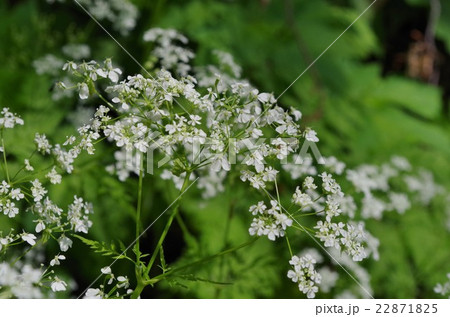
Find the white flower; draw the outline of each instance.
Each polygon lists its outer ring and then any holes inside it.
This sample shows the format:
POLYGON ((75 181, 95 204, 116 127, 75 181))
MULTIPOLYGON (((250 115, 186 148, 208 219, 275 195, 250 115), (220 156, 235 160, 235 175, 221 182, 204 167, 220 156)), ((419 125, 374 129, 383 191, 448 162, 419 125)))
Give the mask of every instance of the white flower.
POLYGON ((450 273, 447 273, 447 279, 448 279, 444 284, 438 283, 434 288, 434 292, 443 296, 449 296, 450 299, 450 273))
POLYGON ((8 200, 6 204, 3 207, 3 213, 9 217, 10 218, 14 218, 19 212, 19 210, 16 206, 15 208, 15 203, 8 200))
POLYGON ((230 163, 227 158, 226 155, 221 155, 217 154, 216 156, 215 154, 213 161, 211 165, 211 169, 216 172, 220 172, 222 169, 226 171, 230 171, 231 167, 230 163))
POLYGON ((119 283, 117 285, 118 288, 128 288, 129 284, 129 281, 127 277, 125 276, 119 276, 118 275, 117 280, 119 283))
POLYGON ((36 242, 35 240, 37 239, 36 236, 30 233, 25 233, 21 235, 22 240, 23 240, 32 246, 33 246, 37 243, 36 242))
POLYGON ((60 247, 60 249, 62 252, 66 252, 72 245, 73 244, 72 240, 68 238, 64 235, 63 235, 59 238, 58 242, 60 247))
POLYGON ((47 195, 47 190, 45 190, 42 186, 42 185, 38 179, 35 179, 35 180, 31 182, 33 186, 31 188, 33 198, 34 196, 34 201, 37 202, 41 201, 46 193, 47 195))
POLYGON ((282 229, 284 230, 288 227, 292 226, 293 220, 289 218, 286 214, 282 213, 275 213, 274 216, 276 220, 278 225, 281 225, 282 229))
POLYGON ((50 262, 50 266, 60 265, 60 260, 64 260, 67 258, 63 255, 56 255, 50 262))
POLYGON ((45 230, 46 227, 43 221, 38 221, 38 222, 35 228, 36 233, 40 233, 41 231, 45 230))
POLYGON ((33 171, 34 169, 30 164, 29 160, 27 159, 25 159, 24 162, 25 166, 25 170, 28 171, 33 171))
POLYGON ((191 120, 188 123, 192 125, 199 125, 201 122, 201 117, 197 115, 191 115, 189 116, 191 120))
POLYGON ((15 125, 23 125, 24 121, 19 117, 9 111, 9 108, 4 108, 1 112, 2 116, 0 118, 0 128, 14 128, 15 125))
POLYGON ((18 201, 24 198, 24 195, 19 188, 15 189, 12 189, 10 193, 11 198, 16 200, 18 201))
POLYGON ((55 275, 55 280, 52 282, 51 287, 52 291, 55 292, 65 291, 67 286, 67 284, 66 282, 61 280, 57 277, 55 275))
POLYGON ((59 174, 57 172, 55 167, 54 166, 50 172, 46 174, 46 178, 48 178, 52 184, 60 184, 62 179, 62 176, 59 174))
POLYGON ((254 218, 253 221, 250 226, 249 230, 249 234, 252 236, 256 235, 261 236, 264 234, 265 228, 265 224, 263 220, 256 218, 254 218))
POLYGON ((306 294, 308 298, 314 298, 316 293, 318 292, 318 287, 315 285, 321 283, 322 276, 315 270, 314 266, 316 262, 313 256, 307 254, 301 257, 293 256, 289 262, 292 265, 293 269, 288 271, 287 276, 289 278, 295 283, 297 283, 299 289, 302 293, 306 294))
POLYGON ((304 130, 304 136, 307 141, 314 142, 314 143, 319 142, 316 131, 313 130, 309 128, 306 128, 305 132, 304 130))
POLYGON ((35 138, 35 140, 34 140, 37 146, 38 151, 42 153, 43 154, 49 154, 52 147, 44 134, 42 135, 36 133, 35 138))
POLYGON ((96 288, 96 289, 89 288, 86 292, 85 297, 83 298, 88 299, 102 299, 103 297, 103 293, 100 289, 96 288))
POLYGON ((292 201, 297 205, 303 208, 310 206, 313 202, 311 198, 308 194, 304 193, 302 193, 298 186, 295 192, 293 195, 292 201))
POLYGON ((249 210, 252 214, 252 215, 263 214, 264 212, 267 208, 264 203, 265 202, 261 201, 256 205, 252 205, 249 210))
POLYGON ((89 89, 86 83, 82 83, 78 85, 79 91, 79 95, 80 99, 88 99, 89 95, 89 89))
POLYGON ((262 93, 258 95, 258 100, 262 103, 275 103, 276 101, 272 94, 266 93, 262 93))
POLYGON ((0 185, 0 194, 2 194, 6 195, 9 191, 10 186, 7 182, 3 180, 1 184, 0 185))
POLYGON ((4 246, 6 246, 11 242, 9 238, 0 238, 0 251, 2 250, 4 246))
POLYGON ((314 181, 313 177, 309 176, 308 176, 304 179, 303 186, 306 189, 317 189, 317 187, 314 183, 314 181))
POLYGON ((101 269, 101 273, 107 275, 112 273, 110 266, 106 266, 108 267, 105 267, 101 269))

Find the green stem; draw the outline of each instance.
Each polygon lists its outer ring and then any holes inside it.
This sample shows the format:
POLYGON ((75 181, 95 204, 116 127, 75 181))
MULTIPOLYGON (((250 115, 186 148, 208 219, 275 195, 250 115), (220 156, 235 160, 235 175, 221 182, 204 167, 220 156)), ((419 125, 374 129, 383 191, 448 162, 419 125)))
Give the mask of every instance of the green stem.
POLYGON ((168 271, 167 273, 161 274, 145 282, 145 285, 151 285, 155 284, 170 275, 177 272, 182 271, 190 267, 199 265, 210 261, 214 259, 236 251, 254 243, 255 242, 260 238, 256 237, 242 244, 232 248, 225 250, 214 255, 209 256, 204 258, 168 271))
MULTIPOLYGON (((14 176, 13 175, 12 181, 16 180, 15 179, 25 168, 26 167, 25 164, 21 167, 22 168, 18 170, 14 176)), ((34 156, 37 151, 38 150, 34 150, 30 156, 29 156, 28 160, 31 160, 33 156, 34 156)))
POLYGON ((8 183, 10 183, 10 179, 9 174, 7 163, 6 155, 6 151, 4 143, 3 134, 3 128, 1 131, 1 137, 2 149, 5 171, 6 176, 8 183))
MULTIPOLYGON (((155 261, 161 247, 167 235, 173 221, 175 217, 178 212, 180 201, 180 199, 178 199, 174 207, 173 211, 168 220, 161 236, 153 253, 146 270, 146 274, 148 275, 155 261)), ((183 185, 180 191, 180 195, 185 191, 188 186, 189 180, 189 179, 191 172, 186 172, 183 185)))
MULTIPOLYGON (((191 172, 187 170, 185 177, 183 185, 180 191, 180 195, 177 199, 175 206, 172 213, 169 218, 167 223, 161 236, 154 251, 146 269, 145 268, 144 276, 148 276, 153 265, 156 259, 156 257, 159 253, 166 236, 174 219, 178 212, 180 197, 188 187, 189 179, 191 172)), ((136 288, 132 294, 130 298, 134 299, 138 298, 144 289, 148 285, 143 281, 143 277, 140 271, 140 261, 138 260, 139 269, 136 267, 136 276, 137 284, 136 288)), ((139 188, 142 188, 141 184, 139 188)))
POLYGON ((291 257, 291 258, 293 257, 293 253, 291 247, 289 239, 287 235, 285 235, 285 237, 288 247, 291 257))
POLYGON ((133 299, 137 299, 139 297, 146 285, 140 282, 137 285, 136 289, 135 290, 132 294, 130 298, 133 299))
MULTIPOLYGON (((143 156, 141 156, 140 163, 139 181, 138 190, 138 199, 136 213, 136 243, 137 247, 136 247, 139 251, 140 244, 139 240, 140 236, 141 220, 142 198, 143 188, 143 176, 144 178, 143 171, 143 156)), ((141 259, 136 258, 138 264, 140 260, 141 259)))

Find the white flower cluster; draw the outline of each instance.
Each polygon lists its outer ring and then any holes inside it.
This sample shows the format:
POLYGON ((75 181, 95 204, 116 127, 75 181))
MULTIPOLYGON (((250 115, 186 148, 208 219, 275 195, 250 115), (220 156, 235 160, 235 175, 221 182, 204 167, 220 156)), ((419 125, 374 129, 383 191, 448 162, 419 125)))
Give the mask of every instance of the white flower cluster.
MULTIPOLYGON (((239 79, 241 71, 229 54, 216 52, 220 60, 219 68, 211 65, 196 69, 196 79, 186 74, 191 70, 189 63, 194 56, 190 51, 177 45, 187 45, 187 39, 173 30, 152 29, 145 33, 144 40, 157 44, 154 53, 165 69, 156 70, 151 78, 138 74, 119 81, 120 69, 114 68, 108 59, 102 65, 94 61, 81 63, 69 62, 62 67, 79 82, 66 89, 77 87, 80 99, 85 100, 97 94, 104 104, 99 106, 90 122, 80 128, 78 137, 69 136, 64 146, 73 146, 68 151, 57 145, 52 146, 41 135, 36 141, 40 152, 55 154, 56 147, 60 167, 70 173, 73 161, 81 151, 94 152, 94 144, 103 137, 116 145, 115 163, 106 169, 117 174, 122 182, 133 174, 139 174, 144 155, 149 153, 159 155, 165 165, 159 177, 173 181, 178 188, 182 186, 184 177, 189 174, 192 180, 198 178, 196 185, 210 197, 224 190, 223 183, 230 171, 236 168, 240 173, 241 180, 267 196, 268 205, 262 200, 249 208, 254 217, 249 230, 250 235, 265 236, 272 240, 285 236, 288 229, 309 230, 328 247, 347 256, 350 261, 360 261, 370 255, 378 259, 377 249, 379 242, 366 231, 363 222, 347 222, 347 217, 355 218, 360 203, 363 218, 380 218, 384 210, 395 210, 401 214, 411 207, 410 200, 403 192, 392 190, 391 180, 410 171, 411 167, 405 159, 395 156, 390 163, 380 166, 364 165, 350 170, 333 156, 323 160, 327 172, 319 173, 311 157, 302 157, 297 153, 302 141, 318 142, 317 132, 307 127, 301 127, 298 123, 302 115, 298 110, 280 107, 272 94, 259 91, 244 80, 239 79), (302 179, 302 185, 296 188, 292 197, 293 206, 297 209, 291 213, 282 206, 280 198, 276 201, 269 193, 275 186, 278 195, 277 178, 280 171, 276 168, 280 163, 282 169, 290 174, 292 179, 302 179), (345 176, 362 198, 360 202, 342 192, 341 187, 330 173, 345 176), (314 215, 320 217, 314 229, 306 228, 295 217, 314 215), (107 81, 105 92, 110 95, 104 97, 96 86, 101 78, 107 81), (175 71, 181 78, 175 77, 167 70, 175 71), (378 197, 381 193, 390 200, 385 201, 378 197)), ((313 284, 307 283, 302 288, 308 296, 316 292, 313 284)), ((88 295, 106 297, 104 289, 92 289, 88 295)), ((415 180, 405 178, 412 192, 419 188, 415 180)), ((57 181, 56 175, 49 175, 50 179, 57 181)))
MULTIPOLYGON (((72 233, 87 233, 92 224, 89 218, 93 211, 91 204, 85 202, 82 198, 74 197, 74 201, 65 211, 56 205, 48 196, 49 191, 45 186, 44 180, 38 178, 32 179, 45 171, 35 172, 35 168, 31 164, 32 155, 29 159, 25 159, 22 167, 11 179, 6 169, 6 179, 0 182, 0 214, 12 218, 23 216, 22 210, 32 214, 31 219, 36 224, 35 231, 36 235, 29 232, 16 233, 13 227, 6 236, 0 231, 0 297, 33 298, 40 298, 48 295, 43 289, 48 288, 55 292, 66 291, 68 284, 54 274, 53 270, 45 269, 34 269, 32 261, 24 263, 16 260, 12 266, 3 261, 19 252, 23 252, 23 256, 32 253, 35 247, 40 247, 50 238, 57 241, 62 252, 66 252, 72 245, 72 240, 65 235, 72 233), (17 178, 21 173, 27 173, 27 177, 17 178), (21 246, 25 250, 20 250, 21 246)), ((65 151, 60 144, 52 145, 44 135, 36 134, 35 139, 37 151, 44 155, 52 154, 58 166, 53 166, 46 169, 45 180, 52 184, 60 184, 63 176, 58 173, 57 168, 62 168, 69 173, 73 170, 73 163, 76 156, 83 150, 89 151, 89 146, 82 142, 88 138, 83 134, 80 141, 69 151, 65 151)), ((16 125, 23 125, 24 121, 11 113, 5 108, 0 119, 3 128, 12 128, 16 125)), ((49 268, 59 265, 66 256, 58 254, 50 261, 49 268)), ((33 257, 36 261, 39 257, 33 257)), ((5 163, 4 169, 8 168, 5 163)), ((4 147, 2 151, 6 153, 4 147)))
POLYGON ((53 297, 52 293, 49 293, 47 289, 50 289, 53 293, 67 290, 68 285, 65 281, 61 279, 49 268, 60 265, 60 261, 65 260, 65 256, 61 255, 57 255, 51 260, 48 268, 44 271, 42 263, 40 268, 34 268, 30 262, 31 257, 37 260, 42 260, 43 256, 42 253, 30 252, 30 255, 26 257, 25 261, 19 261, 12 265, 6 262, 0 262, 0 293, 3 298, 17 298, 21 299, 40 298, 53 297))
MULTIPOLYGON (((73 59, 81 63, 85 59, 91 55, 91 50, 89 46, 85 44, 80 44, 73 43, 65 45, 62 49, 63 57, 61 58, 52 54, 48 54, 38 59, 34 60, 32 64, 37 74, 42 75, 47 75, 51 76, 56 80, 57 78, 60 83, 58 87, 70 87, 74 85, 72 79, 71 79, 63 73, 62 69, 67 59, 73 59)), ((69 97, 73 97, 75 91, 67 89, 55 89, 51 89, 53 100, 58 100, 69 97)))
POLYGON ((380 166, 370 165, 365 164, 353 169, 346 170, 346 179, 351 182, 357 192, 363 193, 363 197, 361 201, 361 214, 363 218, 367 218, 381 219, 385 211, 395 211, 401 215, 411 208, 411 197, 413 197, 421 204, 427 206, 436 196, 444 193, 443 188, 435 183, 432 173, 420 169, 417 175, 412 172, 412 168, 409 162, 403 157, 393 156, 391 161, 380 166), (403 191, 398 191, 394 186, 394 180, 401 179, 407 185, 407 190, 403 191))
MULTIPOLYGON (((118 31, 123 35, 127 35, 134 29, 138 15, 138 10, 130 1, 126 0, 77 0, 92 16, 101 21, 106 20, 111 22, 114 29, 118 31)), ((47 2, 52 4, 56 2, 62 3, 66 0, 47 0, 47 2)))
POLYGON ((194 53, 179 44, 187 44, 188 40, 185 36, 172 29, 153 28, 144 33, 144 41, 155 43, 155 47, 152 51, 151 55, 159 59, 162 67, 167 70, 170 70, 181 76, 187 76, 189 71, 192 70, 189 61, 195 57, 194 53))
POLYGON ((13 297, 21 299, 39 298, 43 297, 42 289, 40 284, 43 273, 41 269, 35 269, 29 264, 24 264, 18 263, 14 268, 8 263, 4 262, 0 262, 0 291, 3 297, 13 297))
POLYGON ((4 107, 1 112, 0 123, 0 129, 4 129, 5 128, 10 129, 15 127, 15 125, 22 125, 25 123, 24 122, 20 117, 9 111, 9 108, 4 107))
MULTIPOLYGON (((325 215, 325 219, 319 220, 314 228, 316 237, 323 242, 325 247, 334 248, 350 255, 354 261, 360 261, 368 256, 363 245, 367 243, 367 235, 362 222, 356 224, 352 222, 345 223, 341 221, 335 222, 334 220, 342 214, 341 203, 347 201, 344 194, 341 190, 340 186, 330 174, 324 172, 319 175, 321 181, 321 185, 319 189, 311 175, 305 178, 301 188, 297 187, 292 197, 293 204, 299 208, 289 215, 292 219, 306 211, 314 210, 314 213, 320 217, 325 215)), ((253 226, 257 228, 254 220, 253 226)), ((301 226, 299 222, 295 220, 301 226)))
POLYGON ((298 283, 298 287, 301 292, 307 295, 308 298, 314 298, 319 289, 317 285, 321 283, 322 276, 315 270, 316 259, 309 254, 299 257, 294 255, 289 262, 293 269, 288 271, 287 275, 293 282, 298 283))
MULTIPOLYGON (((189 76, 179 79, 174 78, 167 70, 160 70, 151 79, 141 75, 129 76, 117 84, 117 77, 106 76, 97 69, 104 67, 93 61, 79 65, 70 61, 63 67, 83 80, 78 83, 80 99, 99 92, 93 85, 100 77, 105 78, 112 84, 106 88, 111 103, 101 96, 106 105, 98 108, 91 122, 82 129, 78 138, 72 137, 72 143, 79 138, 88 140, 83 144, 92 144, 103 135, 117 146, 116 163, 108 167, 109 171, 117 173, 123 182, 131 173, 139 174, 140 164, 130 165, 130 161, 140 162, 144 154, 155 150, 169 158, 161 177, 172 180, 179 188, 183 182, 183 176, 190 170, 199 176, 198 187, 207 189, 209 197, 223 190, 223 181, 232 167, 233 160, 240 161, 241 180, 249 183, 255 189, 268 193, 276 182, 278 172, 273 162, 285 163, 291 158, 300 159, 297 153, 300 147, 300 141, 319 142, 316 132, 308 127, 301 129, 297 122, 301 117, 299 110, 279 108, 273 95, 269 93, 262 93, 246 82, 235 79, 241 72, 229 55, 217 53, 223 62, 221 68, 228 72, 229 80, 222 75, 216 76, 212 85, 203 90, 198 87, 197 80, 189 76), (116 120, 108 116, 111 108, 119 116, 116 120)), ((295 164, 291 170, 299 177, 311 173, 296 190, 292 199, 299 212, 313 210, 319 215, 323 213, 325 218, 317 223, 315 235, 328 246, 336 248, 349 254, 356 262, 366 257, 363 244, 367 243, 363 224, 334 222, 342 213, 341 204, 355 209, 353 200, 345 196, 336 180, 328 172, 318 175, 311 159, 305 165, 295 164), (314 177, 320 177, 322 184, 320 189, 314 182, 314 177)), ((249 230, 250 235, 265 236, 272 240, 285 236, 287 229, 293 226, 294 219, 277 200, 268 196, 269 206, 263 200, 249 208, 254 218, 249 230)), ((176 45, 176 41, 186 45, 187 40, 172 30, 153 29, 146 33, 145 40, 155 42, 159 47, 176 45)), ((181 50, 173 50, 172 61, 160 61, 173 70, 175 64, 188 63, 191 55, 180 58, 181 50)), ((328 158, 326 166, 337 174, 343 174, 345 165, 334 158, 328 158)), ((104 294, 103 290, 91 290, 90 294, 95 296, 104 294)), ((314 292, 314 286, 304 288, 306 294, 314 292)), ((198 76, 199 82, 207 83, 206 77, 198 76)), ((91 146, 84 146, 92 152, 91 146)), ((114 71, 113 67, 105 67, 114 71)))
POLYGON ((324 258, 320 252, 316 249, 312 248, 306 248, 297 256, 301 258, 308 255, 313 258, 316 262, 315 267, 318 273, 321 277, 320 284, 316 285, 319 287, 319 291, 327 293, 331 291, 336 285, 336 283, 339 278, 339 274, 333 269, 328 266, 323 266, 319 267, 319 263, 320 264, 324 263, 324 258))
POLYGON ((0 213, 4 212, 2 213, 10 218, 14 218, 19 212, 19 208, 15 204, 25 198, 20 188, 12 188, 6 181, 2 181, 0 185, 0 213))
POLYGON ((255 235, 259 236, 266 235, 269 240, 275 241, 279 237, 284 237, 286 228, 291 226, 293 222, 286 214, 282 212, 279 203, 274 200, 270 200, 271 207, 269 208, 261 201, 256 205, 251 206, 249 211, 255 216, 249 230, 250 235, 254 236, 255 235))
POLYGON ((127 276, 119 276, 115 277, 110 267, 105 267, 100 270, 103 276, 104 274, 105 283, 99 286, 101 288, 89 288, 85 294, 84 299, 105 299, 122 298, 126 295, 130 295, 133 290, 128 288, 130 287, 129 280, 127 276), (105 287, 110 287, 112 290, 107 291, 105 287))
POLYGON ((434 292, 441 295, 449 298, 450 300, 450 273, 447 274, 447 279, 448 279, 444 284, 438 283, 434 288, 434 292))
MULTIPOLYGON (((101 65, 95 61, 83 62, 79 64, 72 61, 64 64, 62 69, 70 73, 75 76, 80 76, 85 80, 77 85, 78 89, 79 97, 83 100, 88 99, 92 91, 89 86, 100 78, 109 78, 112 83, 117 83, 122 72, 119 68, 115 68, 112 64, 111 59, 106 59, 102 65, 101 65)), ((59 84, 61 88, 65 89, 68 87, 62 82, 59 84)))

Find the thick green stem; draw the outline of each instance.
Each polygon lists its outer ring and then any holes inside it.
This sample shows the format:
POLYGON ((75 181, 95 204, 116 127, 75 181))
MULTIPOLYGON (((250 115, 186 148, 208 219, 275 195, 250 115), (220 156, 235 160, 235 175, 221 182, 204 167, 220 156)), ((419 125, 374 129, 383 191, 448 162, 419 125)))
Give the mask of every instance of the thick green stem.
POLYGON ((136 289, 135 290, 132 294, 130 298, 133 299, 138 299, 139 297, 146 285, 139 282, 137 285, 136 289))

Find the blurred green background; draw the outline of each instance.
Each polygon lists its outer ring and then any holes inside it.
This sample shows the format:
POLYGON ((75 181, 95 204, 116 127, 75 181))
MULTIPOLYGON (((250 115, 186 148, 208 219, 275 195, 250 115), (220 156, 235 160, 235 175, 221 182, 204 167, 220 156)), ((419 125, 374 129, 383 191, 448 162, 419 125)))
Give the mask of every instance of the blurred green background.
MULTIPOLYGON (((303 122, 318 131, 320 152, 327 156, 334 155, 350 166, 362 164, 381 164, 395 154, 407 157, 414 166, 426 168, 434 172, 437 181, 449 190, 450 128, 449 101, 450 91, 450 1, 441 1, 440 17, 430 18, 430 0, 378 0, 368 12, 349 29, 279 100, 281 104, 292 106, 303 112, 303 122), (426 36, 431 27, 432 38, 426 36), (436 52, 429 48, 435 44, 436 52)), ((261 0, 231 1, 134 0, 134 4, 140 9, 137 27, 127 36, 110 31, 142 64, 147 60, 150 49, 142 40, 142 34, 151 27, 174 28, 189 37, 191 49, 196 52, 195 65, 211 63, 211 50, 218 49, 231 53, 243 68, 243 75, 262 91, 274 92, 276 97, 337 38, 371 2, 358 0, 261 0)), ((139 67, 73 2, 51 4, 34 0, 0 2, 0 107, 8 106, 23 117, 27 125, 8 136, 12 157, 25 157, 32 151, 34 132, 46 133, 53 142, 61 142, 74 128, 68 116, 80 106, 75 99, 52 100, 51 93, 54 77, 36 75, 32 61, 49 53, 61 56, 61 47, 68 43, 86 43, 90 45, 93 59, 111 58, 124 69, 126 75, 140 72, 139 67)), ((436 297, 432 290, 435 284, 443 281, 450 270, 450 239, 445 227, 445 203, 414 209, 402 216, 389 215, 381 221, 368 221, 368 229, 381 240, 380 260, 366 263, 375 297, 389 298, 436 297)), ((146 290, 143 296, 164 298, 183 297, 224 297, 241 298, 300 297, 296 286, 286 278, 288 252, 282 242, 276 244, 260 239, 255 245, 204 267, 196 268, 195 274, 215 281, 233 282, 229 285, 191 282, 188 278, 146 290)), ((179 222, 171 232, 164 248, 168 262, 183 261, 187 258, 211 254, 248 240, 247 229, 251 219, 246 210, 256 199, 240 185, 229 184, 228 191, 209 201, 200 200, 198 191, 189 193, 182 210, 183 222, 179 222)), ((121 240, 125 243, 132 241, 134 234, 133 216, 135 203, 136 181, 130 180, 126 187, 99 167, 112 163, 113 149, 104 144, 95 157, 83 157, 74 174, 52 193, 58 201, 67 205, 74 193, 82 195, 95 205, 94 225, 89 236, 102 241, 121 240)), ((83 290, 96 276, 100 268, 110 262, 92 253, 78 240, 69 253, 71 260, 66 263, 68 273, 83 290)), ((144 223, 150 223, 173 199, 176 191, 165 181, 145 178, 144 223)), ((164 224, 158 221, 142 243, 150 251, 164 224)), ((116 270, 132 277, 132 268, 119 263, 116 270)), ((313 242, 300 238, 296 245, 314 246, 313 242)), ((96 107, 94 102, 83 107, 96 107)), ((105 22, 106 29, 113 27, 105 22)))

